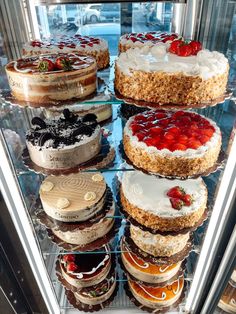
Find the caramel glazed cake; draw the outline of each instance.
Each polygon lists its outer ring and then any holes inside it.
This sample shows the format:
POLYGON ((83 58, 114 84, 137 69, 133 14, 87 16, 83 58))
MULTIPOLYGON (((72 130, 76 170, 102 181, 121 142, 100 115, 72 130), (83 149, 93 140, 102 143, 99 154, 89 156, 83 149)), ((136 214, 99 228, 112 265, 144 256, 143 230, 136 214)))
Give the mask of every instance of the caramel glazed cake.
POLYGON ((63 241, 81 246, 88 244, 106 235, 111 229, 114 223, 113 217, 115 212, 115 207, 113 202, 101 218, 86 224, 86 222, 101 213, 102 214, 105 210, 104 205, 106 201, 107 193, 108 193, 106 183, 103 176, 99 173, 79 173, 66 176, 48 176, 43 182, 40 188, 40 197, 43 208, 47 215, 59 221, 67 223, 73 222, 82 223, 83 221, 83 227, 71 229, 70 224, 67 231, 64 227, 62 231, 59 224, 52 228, 52 232, 63 241))
POLYGON ((147 171, 166 176, 187 177, 201 174, 210 169, 216 162, 218 158, 221 146, 221 133, 219 127, 211 120, 195 113, 186 111, 179 111, 175 112, 169 111, 157 111, 151 110, 132 117, 128 120, 125 126, 123 139, 124 149, 127 156, 134 165, 147 171))
POLYGON ((11 91, 13 95, 17 100, 30 102, 47 106, 54 104, 59 101, 68 100, 79 98, 83 98, 95 92, 96 90, 97 79, 96 74, 97 66, 94 58, 86 56, 81 56, 74 54, 61 54, 40 55, 17 60, 11 62, 6 65, 6 71, 11 91), (59 68, 55 65, 60 63, 59 68), (62 64, 67 64, 67 66, 63 66, 62 64))
POLYGON ((182 275, 175 281, 171 284, 167 286, 163 287, 148 287, 134 281, 128 279, 129 288, 135 298, 140 304, 141 307, 143 305, 149 308, 159 309, 173 305, 181 296, 184 285, 184 279, 182 275))
POLYGON ((150 263, 152 262, 147 262, 130 251, 123 238, 121 241, 121 257, 123 264, 125 268, 129 273, 131 275, 135 278, 144 282, 154 284, 158 284, 167 281, 177 274, 181 266, 181 262, 177 262, 176 264, 168 265, 161 265, 161 266, 150 263))
POLYGON ((38 40, 34 40, 29 42, 24 45, 23 50, 23 56, 29 56, 52 53, 76 53, 84 55, 91 56, 95 58, 99 69, 106 68, 109 64, 109 56, 108 43, 104 39, 88 36, 82 36, 78 34, 72 36, 66 36, 66 35, 50 38, 44 41, 38 40))
POLYGON ((101 148, 101 129, 96 120, 96 116, 92 114, 85 115, 83 118, 72 114, 67 108, 63 112, 64 117, 52 120, 43 120, 37 117, 32 119, 33 128, 26 132, 26 143, 31 160, 38 166, 48 169, 70 169, 95 157, 99 152, 101 148))
POLYGON ((235 284, 234 286, 231 282, 231 280, 227 285, 219 302, 218 305, 222 310, 228 313, 232 313, 232 314, 236 313, 236 282, 233 283, 235 284))
MULTIPOLYGON (((130 49, 120 54, 116 62, 115 71, 115 89, 123 96, 137 100, 143 100, 149 102, 158 103, 158 105, 167 104, 173 104, 188 105, 202 103, 217 99, 225 93, 229 69, 228 60, 221 53, 204 49, 190 55, 185 56, 184 52, 182 57, 169 51, 170 41, 164 42, 159 41, 150 45, 143 44, 137 48, 130 49)), ((183 40, 181 45, 186 45, 183 40)))

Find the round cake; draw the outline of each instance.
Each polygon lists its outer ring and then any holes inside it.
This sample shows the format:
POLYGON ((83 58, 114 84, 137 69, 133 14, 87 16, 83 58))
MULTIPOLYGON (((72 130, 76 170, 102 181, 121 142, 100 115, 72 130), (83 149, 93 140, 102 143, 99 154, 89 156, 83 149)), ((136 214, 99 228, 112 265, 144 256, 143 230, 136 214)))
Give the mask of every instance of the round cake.
POLYGON ((124 52, 129 49, 132 48, 147 46, 152 46, 156 45, 160 43, 170 43, 174 40, 176 40, 179 36, 176 34, 172 33, 168 33, 157 31, 153 31, 151 32, 133 33, 125 34, 120 37, 119 44, 119 50, 120 52, 124 52))
POLYGON ((59 256, 59 262, 62 275, 67 282, 78 289, 91 286, 96 285, 101 282, 106 278, 110 271, 111 267, 111 256, 107 253, 107 247, 103 254, 101 251, 104 249, 99 249, 99 252, 94 251, 90 253, 82 254, 68 254, 59 256))
MULTIPOLYGON (((226 88, 229 68, 228 61, 221 53, 204 49, 196 53, 191 51, 191 55, 183 53, 183 55, 178 55, 169 51, 169 45, 166 43, 160 43, 151 47, 147 46, 140 48, 129 49, 125 52, 121 53, 116 61, 115 72, 115 88, 122 96, 136 100, 142 100, 160 105, 173 104, 178 105, 192 105, 210 102, 224 95, 226 88)), ((188 51, 193 48, 185 48, 188 51)), ((186 46, 183 40, 183 46, 186 46)))
MULTIPOLYGON (((90 105, 86 104, 84 105, 78 104, 74 105, 71 105, 69 108, 72 113, 76 115, 78 115, 82 117, 86 115, 87 114, 92 114, 96 115, 97 119, 97 122, 100 123, 109 119, 112 115, 112 108, 110 104, 98 105, 90 105)), ((45 116, 50 119, 60 115, 66 107, 50 107, 52 108, 45 109, 45 116)))
POLYGON ((236 285, 234 286, 229 282, 226 287, 220 300, 218 304, 218 308, 219 307, 224 311, 228 313, 232 313, 232 314, 236 313, 236 285))
POLYGON ((207 202, 207 188, 202 178, 182 180, 170 180, 163 178, 159 178, 145 174, 140 171, 128 171, 123 173, 121 188, 121 200, 123 208, 128 214, 140 224, 155 230, 159 230, 163 232, 168 231, 177 231, 194 226, 199 220, 205 211, 207 202))
POLYGON ((153 256, 158 257, 169 257, 176 254, 180 252, 185 248, 190 237, 190 233, 189 232, 182 234, 171 235, 167 235, 153 234, 147 231, 145 231, 138 227, 131 224, 130 227, 130 232, 131 238, 138 248, 139 248, 143 251, 153 256))
POLYGON ((11 91, 15 98, 20 101, 28 101, 39 105, 48 106, 54 105, 59 101, 78 99, 83 98, 95 92, 96 90, 97 79, 96 74, 97 68, 95 59, 91 57, 72 54, 64 54, 60 53, 58 54, 39 55, 16 60, 11 62, 6 65, 6 71, 11 91))
POLYGON ((44 41, 38 40, 33 40, 27 43, 23 47, 23 55, 28 56, 43 54, 54 53, 77 53, 88 56, 91 56, 95 58, 98 66, 98 69, 102 69, 109 66, 109 56, 108 43, 104 39, 88 36, 84 36, 77 34, 73 36, 61 35, 63 36, 55 36, 44 41))
POLYGON ((42 182, 39 193, 43 208, 48 216, 60 221, 67 222, 81 222, 89 219, 102 210, 105 201, 107 188, 104 178, 100 173, 82 172, 82 173, 73 174, 66 176, 49 176, 42 182))
POLYGON ((142 281, 153 284, 156 284, 164 282, 172 278, 180 270, 181 262, 171 265, 165 265, 159 266, 145 261, 130 251, 126 245, 123 239, 121 241, 121 258, 124 266, 129 273, 135 278, 142 281))
POLYGON ((37 165, 46 169, 70 169, 88 161, 95 157, 101 151, 101 129, 96 120, 96 116, 92 114, 85 115, 83 118, 72 114, 68 109, 64 109, 64 117, 56 118, 52 120, 46 120, 44 121, 40 118, 36 117, 32 119, 32 123, 33 127, 26 133, 26 143, 31 160, 37 165))
POLYGON ((171 112, 173 111, 156 111, 152 110, 134 116, 129 119, 124 129, 123 143, 125 152, 127 156, 134 165, 147 171, 166 176, 171 176, 186 177, 203 173, 214 165, 217 160, 221 146, 221 133, 219 127, 211 120, 193 112, 183 111, 171 112))
POLYGON ((181 277, 170 285, 163 287, 150 287, 144 286, 134 281, 128 279, 128 283, 130 290, 137 301, 142 305, 147 306, 145 307, 156 309, 164 307, 168 307, 175 303, 180 297, 181 296, 184 285, 184 279, 181 275, 181 277))

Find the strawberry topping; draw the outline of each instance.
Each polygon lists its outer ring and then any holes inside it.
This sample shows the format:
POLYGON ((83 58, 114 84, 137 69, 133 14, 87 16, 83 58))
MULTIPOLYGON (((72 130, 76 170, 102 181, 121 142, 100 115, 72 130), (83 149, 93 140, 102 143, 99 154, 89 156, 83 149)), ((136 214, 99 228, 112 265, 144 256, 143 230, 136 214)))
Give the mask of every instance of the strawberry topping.
POLYGON ((193 202, 193 198, 190 194, 186 194, 185 190, 179 186, 176 186, 167 191, 167 196, 169 197, 172 208, 179 210, 183 207, 181 206, 190 206, 193 202))
POLYGON ((169 51, 169 52, 177 55, 183 57, 185 57, 193 55, 197 55, 197 54, 201 49, 202 51, 202 45, 200 42, 196 41, 184 42, 186 41, 180 40, 175 40, 170 44, 169 51))

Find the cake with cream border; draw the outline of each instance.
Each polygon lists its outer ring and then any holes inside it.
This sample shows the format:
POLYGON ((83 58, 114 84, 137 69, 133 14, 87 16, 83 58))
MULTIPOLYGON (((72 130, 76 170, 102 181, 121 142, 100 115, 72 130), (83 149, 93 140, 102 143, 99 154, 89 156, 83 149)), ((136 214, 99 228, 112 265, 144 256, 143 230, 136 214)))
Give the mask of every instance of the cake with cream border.
POLYGON ((128 279, 128 285, 131 292, 135 298, 140 304, 153 309, 157 309, 161 308, 168 307, 175 303, 181 296, 184 285, 184 279, 182 275, 175 281, 171 284, 167 286, 161 287, 148 287, 134 281, 128 279))
POLYGON ((236 313, 236 283, 234 287, 229 281, 224 291, 218 304, 218 308, 219 307, 224 311, 228 313, 236 313))
POLYGON ((30 56, 43 54, 54 53, 77 53, 88 56, 91 56, 95 58, 99 69, 106 68, 109 64, 109 54, 108 45, 107 41, 101 38, 94 37, 90 36, 83 36, 79 34, 75 34, 74 36, 68 36, 64 35, 62 36, 58 36, 44 40, 33 40, 26 43, 23 47, 23 56, 30 56))
POLYGON ((43 208, 47 215, 57 220, 65 222, 82 222, 89 219, 102 210, 105 201, 107 189, 106 183, 103 176, 99 173, 81 172, 83 173, 72 174, 65 176, 48 176, 41 184, 39 193, 43 208))
MULTIPOLYGON (((169 104, 182 105, 192 105, 211 102, 211 101, 224 96, 227 84, 229 67, 228 60, 219 52, 202 49, 196 53, 194 52, 186 55, 185 50, 188 52, 192 48, 184 48, 183 55, 178 55, 169 51, 169 43, 160 43, 153 46, 146 46, 139 48, 130 49, 121 53, 116 61, 115 68, 115 89, 124 97, 135 100, 140 100, 161 105, 169 104)), ((184 41, 182 46, 185 47, 184 41)))
POLYGON ((122 262, 126 270, 135 278, 142 281, 153 284, 158 284, 166 281, 170 279, 177 274, 181 266, 181 262, 177 262, 176 264, 170 265, 163 265, 159 266, 146 261, 139 257, 129 250, 125 243, 124 238, 121 241, 121 256, 122 262))
MULTIPOLYGON (((110 104, 106 104, 98 105, 94 104, 90 105, 86 104, 85 105, 79 104, 77 105, 73 105, 69 106, 69 109, 73 114, 78 115, 82 117, 86 115, 87 114, 92 114, 96 115, 97 118, 97 122, 100 123, 105 121, 111 118, 112 114, 112 108, 110 104)), ((65 108, 65 107, 52 107, 44 110, 46 118, 53 118, 58 116, 62 113, 65 108)))
POLYGON ((6 65, 6 71, 11 91, 14 97, 21 102, 27 101, 39 106, 50 106, 59 102, 69 100, 80 99, 92 94, 96 91, 97 83, 97 67, 95 59, 91 57, 72 54, 61 54, 50 54, 42 56, 39 55, 16 60, 11 62, 6 65))
POLYGON ((153 32, 132 33, 125 34, 120 37, 119 44, 119 52, 124 52, 131 48, 134 48, 146 46, 153 46, 160 43, 165 43, 169 44, 170 43, 174 40, 178 39, 179 37, 177 34, 173 33, 168 33, 157 31, 151 31, 153 32))
POLYGON ((32 118, 32 128, 26 132, 26 143, 29 153, 29 155, 34 164, 35 164, 46 169, 55 169, 60 170, 73 168, 94 158, 101 151, 101 129, 96 120, 96 116, 92 114, 88 114, 81 118, 81 117, 74 115, 66 108, 64 111, 64 116, 53 119, 43 120, 38 117, 32 118))
POLYGON ((108 275, 111 269, 111 257, 108 251, 110 249, 107 247, 99 249, 99 252, 93 251, 91 253, 81 254, 68 254, 59 256, 59 262, 61 273, 64 278, 69 284, 78 289, 91 286, 98 284, 105 279, 108 275))
POLYGON ((187 177, 202 174, 214 165, 218 158, 221 147, 221 133, 219 128, 214 121, 192 112, 184 111, 171 111, 152 110, 133 116, 127 122, 124 129, 123 140, 124 149, 127 156, 134 165, 143 169, 149 172, 157 173, 161 175, 168 176, 187 177))

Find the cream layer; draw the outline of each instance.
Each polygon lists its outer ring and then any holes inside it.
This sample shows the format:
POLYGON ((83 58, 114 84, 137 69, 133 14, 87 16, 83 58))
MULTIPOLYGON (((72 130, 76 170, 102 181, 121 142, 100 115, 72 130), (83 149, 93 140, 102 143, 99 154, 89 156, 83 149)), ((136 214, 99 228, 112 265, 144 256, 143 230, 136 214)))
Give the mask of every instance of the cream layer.
POLYGON ((235 314, 236 312, 236 302, 234 305, 233 302, 229 303, 224 302, 221 298, 218 304, 218 308, 219 307, 224 311, 228 313, 230 313, 235 314))

